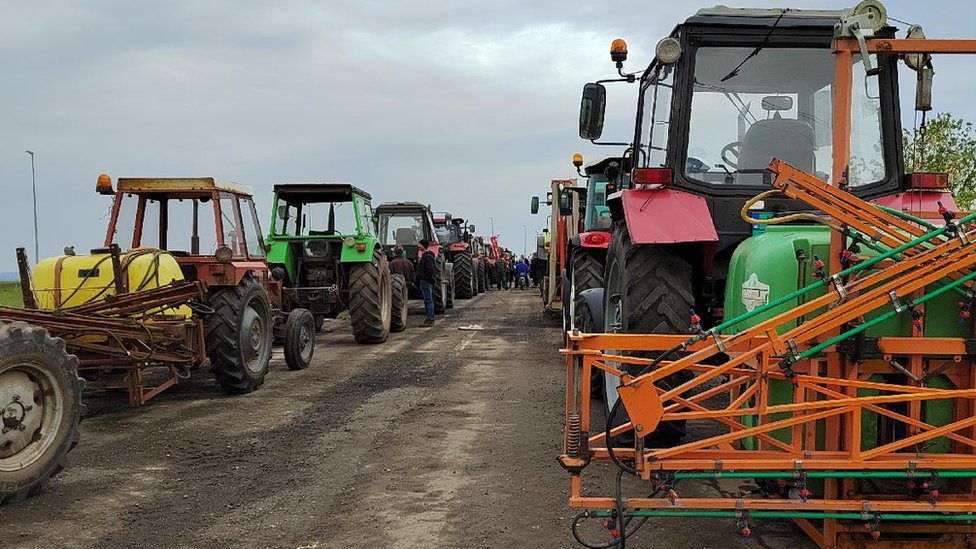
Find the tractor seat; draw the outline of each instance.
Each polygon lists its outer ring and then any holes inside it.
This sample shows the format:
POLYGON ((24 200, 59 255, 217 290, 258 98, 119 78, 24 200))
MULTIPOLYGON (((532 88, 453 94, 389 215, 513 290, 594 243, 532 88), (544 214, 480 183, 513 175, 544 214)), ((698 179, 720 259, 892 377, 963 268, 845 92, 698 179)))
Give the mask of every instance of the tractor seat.
POLYGON ((743 138, 738 155, 738 170, 763 170, 768 168, 772 159, 777 158, 809 173, 813 172, 815 165, 815 142, 813 128, 806 121, 778 118, 773 118, 758 121, 750 127, 743 138))
POLYGON ((417 239, 416 232, 407 226, 406 228, 398 228, 395 233, 394 238, 396 244, 405 245, 416 244, 418 240, 417 239))

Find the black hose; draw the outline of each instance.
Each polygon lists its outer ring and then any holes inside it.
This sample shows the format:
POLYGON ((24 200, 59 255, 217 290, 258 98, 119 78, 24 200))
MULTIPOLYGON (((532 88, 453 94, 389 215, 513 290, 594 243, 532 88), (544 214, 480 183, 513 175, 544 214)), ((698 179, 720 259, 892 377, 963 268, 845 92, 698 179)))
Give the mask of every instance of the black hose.
MULTIPOLYGON (((603 544, 595 544, 584 541, 579 532, 579 525, 584 519, 591 518, 588 512, 584 512, 575 516, 572 523, 571 528, 574 539, 581 545, 588 549, 613 549, 621 546, 620 541, 613 541, 603 544)), ((642 517, 633 528, 621 529, 621 538, 627 538, 631 537, 646 524, 650 517, 642 517)), ((660 494, 660 488, 656 488, 648 497, 653 498, 660 494)), ((629 527, 634 517, 629 517, 624 520, 624 526, 629 527)), ((619 499, 619 477, 618 475, 618 501, 619 499)), ((618 517, 623 515, 618 509, 618 517)))

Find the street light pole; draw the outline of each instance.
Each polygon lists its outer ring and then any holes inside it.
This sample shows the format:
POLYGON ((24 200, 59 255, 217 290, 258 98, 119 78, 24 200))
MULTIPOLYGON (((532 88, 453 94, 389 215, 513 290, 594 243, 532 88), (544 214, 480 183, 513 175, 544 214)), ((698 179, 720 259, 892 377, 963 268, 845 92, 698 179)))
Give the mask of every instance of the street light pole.
POLYGON ((523 256, 527 256, 527 231, 526 226, 527 225, 523 224, 523 256))
POLYGON ((494 236, 494 227, 493 223, 494 223, 493 217, 489 216, 491 231, 491 232, 490 236, 494 236))
POLYGON ((36 264, 39 260, 38 229, 37 209, 36 186, 34 152, 30 150, 26 150, 25 152, 30 155, 31 161, 32 186, 33 202, 33 212, 34 234, 35 254, 34 258, 36 264))

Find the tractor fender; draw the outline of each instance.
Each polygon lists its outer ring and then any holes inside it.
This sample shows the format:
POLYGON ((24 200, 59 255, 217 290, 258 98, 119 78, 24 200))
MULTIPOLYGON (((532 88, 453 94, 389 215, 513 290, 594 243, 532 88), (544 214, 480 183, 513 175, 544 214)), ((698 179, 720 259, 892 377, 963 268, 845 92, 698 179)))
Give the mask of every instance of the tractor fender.
POLYGON ((355 241, 357 242, 353 246, 349 246, 342 244, 340 259, 341 263, 363 263, 372 261, 374 250, 382 248, 375 236, 365 236, 355 241), (356 244, 366 244, 362 252, 357 248, 356 244))
POLYGON ((599 332, 603 332, 604 320, 604 288, 590 288, 580 293, 579 296, 583 301, 585 305, 589 310, 592 319, 599 332))
POLYGON ((618 219, 622 216, 626 223, 632 242, 636 244, 668 244, 692 242, 718 242, 718 236, 705 198, 679 190, 664 188, 662 189, 627 189, 619 192, 612 198, 611 210, 615 211, 614 218, 618 219))

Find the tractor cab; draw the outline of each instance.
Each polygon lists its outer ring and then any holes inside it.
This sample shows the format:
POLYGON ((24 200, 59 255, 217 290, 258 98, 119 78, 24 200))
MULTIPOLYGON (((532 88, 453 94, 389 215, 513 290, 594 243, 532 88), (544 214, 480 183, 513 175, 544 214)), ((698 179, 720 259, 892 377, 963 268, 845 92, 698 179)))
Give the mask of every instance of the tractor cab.
POLYGON ((408 259, 418 260, 418 244, 420 240, 428 240, 435 255, 439 253, 439 242, 429 207, 417 202, 392 202, 379 205, 376 209, 376 216, 379 241, 389 254, 397 246, 401 246, 404 250, 408 259))
MULTIPOLYGON (((836 30, 849 11, 714 8, 703 9, 680 25, 657 46, 656 55, 645 70, 630 75, 622 71, 627 49, 622 40, 615 41, 611 55, 622 77, 585 85, 580 118, 580 136, 596 143, 603 133, 604 82, 632 82, 640 86, 633 141, 619 144, 635 149, 631 181, 617 181, 621 189, 670 189, 676 202, 659 201, 662 212, 641 211, 674 227, 650 232, 647 239, 673 243, 718 240, 719 256, 750 235, 750 227, 740 222, 738 212, 747 199, 771 187, 770 160, 779 158, 830 183, 848 188, 857 196, 870 198, 898 192, 902 187, 903 166, 897 85, 896 56, 854 55, 852 65, 850 163, 841 173, 832 173, 835 58, 831 48, 836 30), (692 219, 687 223, 678 223, 682 217, 692 219)), ((777 212, 800 207, 787 201, 767 200, 765 209, 777 212)), ((894 36, 894 28, 881 26, 863 31, 881 38, 894 36)), ((629 211, 626 199, 608 205, 622 215, 629 211)))
POLYGON ((467 225, 463 218, 453 217, 450 213, 444 212, 436 212, 433 219, 439 244, 453 250, 459 250, 466 249, 470 245, 471 235, 471 227, 467 225))
POLYGON ((105 242, 105 248, 117 243, 123 250, 150 247, 167 251, 176 258, 186 279, 218 286, 234 286, 249 272, 260 272, 260 278, 266 279, 265 246, 251 193, 247 187, 210 178, 118 178, 116 189, 112 190, 111 179, 99 178, 98 192, 115 196, 105 242))

